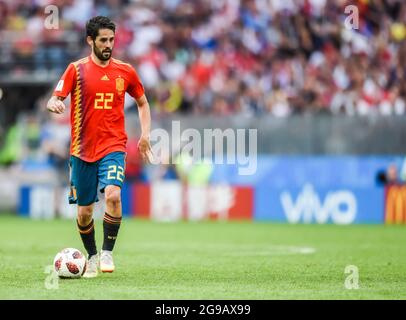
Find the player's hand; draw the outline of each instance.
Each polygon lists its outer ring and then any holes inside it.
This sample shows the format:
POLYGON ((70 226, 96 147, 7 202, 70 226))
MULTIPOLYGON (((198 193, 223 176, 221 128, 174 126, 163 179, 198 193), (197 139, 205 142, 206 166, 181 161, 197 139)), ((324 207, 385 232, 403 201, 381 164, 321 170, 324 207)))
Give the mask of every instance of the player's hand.
POLYGON ((56 98, 52 98, 48 101, 47 105, 47 109, 51 112, 57 113, 58 114, 62 114, 65 110, 65 104, 60 100, 56 98))
POLYGON ((138 143, 138 149, 144 162, 149 163, 153 163, 154 159, 150 143, 149 138, 142 136, 141 137, 138 143))

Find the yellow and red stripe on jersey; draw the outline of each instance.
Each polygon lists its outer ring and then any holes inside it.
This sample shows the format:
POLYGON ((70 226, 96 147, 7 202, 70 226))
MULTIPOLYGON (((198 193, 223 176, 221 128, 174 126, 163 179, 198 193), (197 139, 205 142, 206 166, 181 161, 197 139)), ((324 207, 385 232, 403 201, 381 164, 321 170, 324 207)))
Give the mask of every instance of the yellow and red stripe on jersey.
POLYGON ((72 113, 73 117, 72 126, 71 149, 71 154, 77 157, 80 157, 81 138, 82 118, 82 85, 81 74, 79 64, 88 62, 88 58, 85 58, 73 64, 76 72, 76 83, 74 93, 72 99, 72 107, 73 105, 72 113))

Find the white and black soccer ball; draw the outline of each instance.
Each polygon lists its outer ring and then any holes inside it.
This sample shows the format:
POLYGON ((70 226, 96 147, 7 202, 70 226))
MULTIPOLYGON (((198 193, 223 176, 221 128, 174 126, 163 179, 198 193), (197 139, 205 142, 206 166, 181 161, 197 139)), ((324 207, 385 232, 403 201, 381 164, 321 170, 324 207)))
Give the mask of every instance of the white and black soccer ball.
POLYGON ((56 254, 53 264, 55 270, 57 274, 60 278, 79 278, 83 275, 86 270, 87 263, 86 258, 81 252, 80 250, 73 248, 65 248, 56 254))

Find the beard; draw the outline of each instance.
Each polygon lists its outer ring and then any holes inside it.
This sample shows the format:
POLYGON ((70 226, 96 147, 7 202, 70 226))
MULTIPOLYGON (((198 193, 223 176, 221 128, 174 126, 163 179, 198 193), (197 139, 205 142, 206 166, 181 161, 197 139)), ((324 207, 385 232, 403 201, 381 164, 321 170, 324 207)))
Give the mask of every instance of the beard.
POLYGON ((110 59, 112 54, 112 50, 106 49, 102 51, 96 47, 96 46, 94 43, 93 50, 93 51, 97 58, 102 61, 106 61, 110 59))

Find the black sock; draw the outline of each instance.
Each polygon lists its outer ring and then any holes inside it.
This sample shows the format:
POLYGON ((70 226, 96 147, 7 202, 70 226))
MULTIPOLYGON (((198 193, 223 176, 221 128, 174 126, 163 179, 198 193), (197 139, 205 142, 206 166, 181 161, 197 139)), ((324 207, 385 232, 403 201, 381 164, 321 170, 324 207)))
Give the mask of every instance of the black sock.
POLYGON ((104 240, 102 250, 112 251, 114 247, 118 232, 120 227, 121 221, 121 217, 119 218, 113 217, 107 213, 105 213, 104 216, 103 220, 104 236, 104 240))
POLYGON ((82 241, 90 259, 90 256, 97 254, 96 244, 95 239, 94 220, 92 218, 92 221, 86 226, 80 226, 77 220, 77 224, 82 241))

